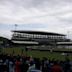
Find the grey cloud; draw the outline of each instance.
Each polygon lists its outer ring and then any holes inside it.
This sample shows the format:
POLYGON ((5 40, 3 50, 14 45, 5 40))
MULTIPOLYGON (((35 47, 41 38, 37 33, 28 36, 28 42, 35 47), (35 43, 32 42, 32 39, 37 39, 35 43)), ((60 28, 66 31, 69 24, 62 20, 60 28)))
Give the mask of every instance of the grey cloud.
MULTIPOLYGON (((23 11, 24 9, 29 10, 27 8, 36 8, 36 9, 43 11, 47 13, 48 12, 48 14, 45 15, 41 15, 41 16, 34 16, 34 18, 39 18, 39 17, 41 18, 41 17, 49 16, 53 18, 53 17, 56 19, 60 22, 61 21, 61 22, 66 22, 66 21, 71 23, 71 19, 69 18, 66 19, 65 17, 63 18, 60 17, 61 15, 64 15, 66 13, 72 12, 71 6, 72 6, 72 0, 0 0, 0 5, 4 5, 5 6, 6 4, 7 8, 9 8, 10 9, 9 12, 11 12, 12 16, 14 16, 15 19, 15 16, 18 16, 19 13, 20 13, 20 10, 22 8, 23 11), (65 8, 66 6, 69 6, 69 8, 65 10, 65 8), (64 9, 62 9, 64 7, 64 9), (18 12, 19 12, 19 13, 18 12), (18 13, 18 14, 17 14, 18 13)), ((30 9, 31 10, 31 9, 30 9)), ((6 20, 6 19, 5 19, 6 20)), ((56 23, 56 22, 55 23, 56 23)), ((54 23, 53 24, 54 24, 54 23)))
POLYGON ((65 22, 66 25, 71 25, 72 27, 72 17, 68 18, 60 18, 60 21, 65 22))
MULTIPOLYGON (((72 0, 26 0, 26 3, 28 7, 41 7, 39 8, 43 7, 41 8, 46 7, 55 7, 61 5, 59 6, 68 4, 72 3, 72 0)), ((24 4, 25 4, 25 3, 24 2, 24 4)))
MULTIPOLYGON (((65 5, 69 5, 71 7, 70 5, 72 5, 71 2, 72 4, 72 0, 0 0, 0 4, 3 5, 9 6, 13 13, 18 12, 20 8, 24 9, 31 8, 37 8, 39 10, 44 11, 57 10, 61 8, 61 7, 65 5)), ((55 14, 57 14, 56 12, 55 14)))
POLYGON ((3 4, 8 3, 12 4, 10 3, 14 4, 12 5, 23 6, 24 8, 27 7, 25 8, 37 7, 37 8, 40 7, 40 8, 46 6, 44 7, 48 6, 46 7, 51 7, 58 6, 64 4, 62 5, 66 4, 70 3, 68 4, 72 3, 72 0, 0 0, 1 5, 2 4, 5 3, 3 4))

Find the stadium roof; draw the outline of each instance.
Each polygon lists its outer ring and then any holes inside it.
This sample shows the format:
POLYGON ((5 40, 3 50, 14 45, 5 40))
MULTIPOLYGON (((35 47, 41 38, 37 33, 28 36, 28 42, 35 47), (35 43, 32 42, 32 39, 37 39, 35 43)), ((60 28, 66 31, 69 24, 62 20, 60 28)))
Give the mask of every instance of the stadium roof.
POLYGON ((25 33, 33 34, 37 34, 50 35, 57 35, 64 36, 66 35, 62 34, 50 32, 38 31, 34 31, 22 30, 13 30, 12 32, 25 33))

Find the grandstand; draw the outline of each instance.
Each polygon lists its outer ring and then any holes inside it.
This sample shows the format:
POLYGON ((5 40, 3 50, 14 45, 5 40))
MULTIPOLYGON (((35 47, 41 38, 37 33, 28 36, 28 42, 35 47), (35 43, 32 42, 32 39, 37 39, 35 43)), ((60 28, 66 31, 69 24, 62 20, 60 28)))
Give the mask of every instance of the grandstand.
POLYGON ((58 42, 62 42, 71 41, 65 37, 67 36, 63 34, 49 32, 35 31, 29 31, 17 30, 13 30, 15 31, 11 31, 13 32, 12 39, 11 39, 14 44, 17 45, 21 45, 34 46, 33 48, 38 49, 36 48, 41 49, 43 49, 56 48, 58 45, 57 46, 58 42))

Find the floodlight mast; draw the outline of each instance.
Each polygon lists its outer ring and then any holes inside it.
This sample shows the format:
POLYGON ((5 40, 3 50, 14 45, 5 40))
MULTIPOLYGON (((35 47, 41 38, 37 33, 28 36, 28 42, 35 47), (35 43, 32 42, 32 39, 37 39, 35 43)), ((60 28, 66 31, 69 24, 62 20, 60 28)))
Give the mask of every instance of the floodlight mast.
MULTIPOLYGON (((70 31, 67 31, 68 35, 68 39, 69 39, 69 35, 70 31)), ((69 50, 69 46, 68 44, 68 48, 69 50)), ((68 54, 68 53, 67 52, 67 54, 68 54)))
POLYGON ((17 26, 19 25, 15 24, 15 32, 17 30, 17 26))

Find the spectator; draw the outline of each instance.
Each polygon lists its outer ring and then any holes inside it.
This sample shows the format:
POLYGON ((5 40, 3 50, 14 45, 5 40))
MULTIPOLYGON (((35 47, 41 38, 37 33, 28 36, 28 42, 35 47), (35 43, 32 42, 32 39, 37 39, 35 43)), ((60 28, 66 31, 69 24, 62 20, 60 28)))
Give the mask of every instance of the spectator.
POLYGON ((9 72, 14 72, 15 67, 13 61, 11 59, 9 62, 9 72))
POLYGON ((32 56, 28 57, 24 56, 17 55, 19 56, 6 55, 8 54, 5 55, 1 54, 0 57, 0 72, 72 72, 72 61, 69 60, 67 56, 66 61, 60 61, 60 63, 58 59, 58 61, 55 61, 55 59, 49 60, 46 58, 44 57, 41 61, 40 58, 33 58, 32 56))
POLYGON ((63 70, 61 66, 56 62, 58 61, 55 61, 54 64, 51 69, 51 72, 63 72, 63 70))
POLYGON ((67 58, 64 65, 65 65, 64 70, 64 72, 71 72, 71 67, 69 59, 67 58))
POLYGON ((21 63, 18 58, 15 63, 15 72, 21 72, 21 63))
POLYGON ((34 65, 33 61, 31 61, 30 64, 29 68, 27 72, 32 72, 30 71, 35 69, 35 63, 34 65))

